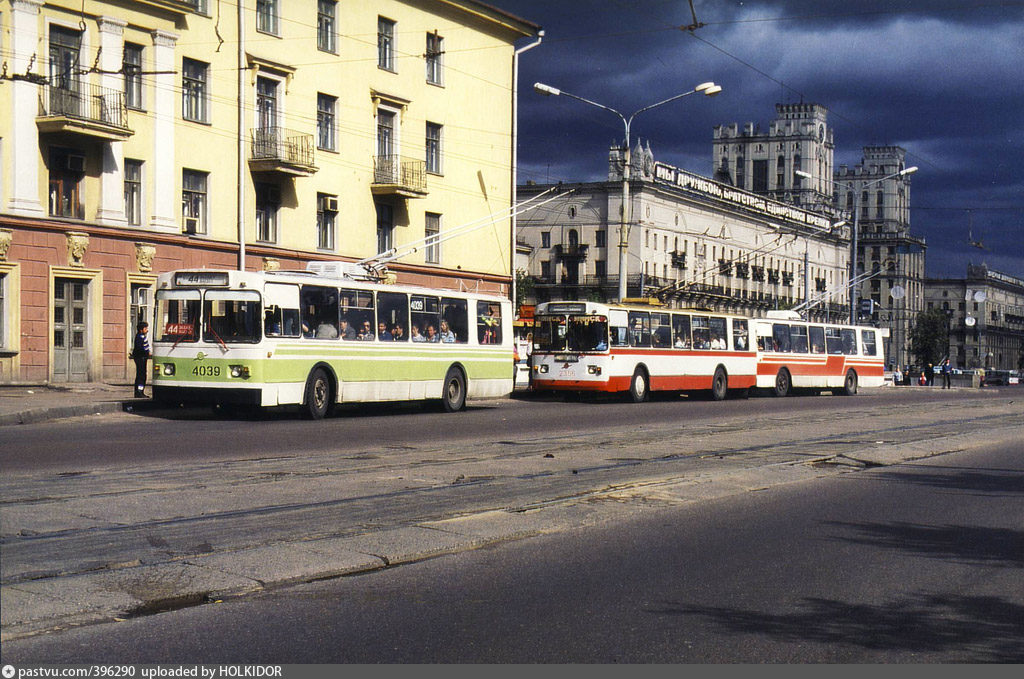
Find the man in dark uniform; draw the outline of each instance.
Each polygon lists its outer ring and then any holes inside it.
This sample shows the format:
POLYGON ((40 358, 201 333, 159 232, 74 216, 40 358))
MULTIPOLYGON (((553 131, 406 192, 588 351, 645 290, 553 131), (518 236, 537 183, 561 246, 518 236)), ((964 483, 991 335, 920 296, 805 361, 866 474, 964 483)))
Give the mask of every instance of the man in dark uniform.
POLYGON ((134 361, 136 366, 136 373, 134 391, 134 396, 137 398, 145 397, 144 389, 146 380, 148 359, 151 355, 148 334, 149 327, 147 322, 141 320, 137 325, 137 334, 135 335, 131 357, 134 361))

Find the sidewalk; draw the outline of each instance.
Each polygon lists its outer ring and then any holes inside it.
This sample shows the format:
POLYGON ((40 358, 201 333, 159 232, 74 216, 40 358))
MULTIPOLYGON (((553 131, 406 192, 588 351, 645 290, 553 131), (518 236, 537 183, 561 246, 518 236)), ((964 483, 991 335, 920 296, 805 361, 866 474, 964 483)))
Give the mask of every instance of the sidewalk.
POLYGON ((78 383, 60 385, 34 385, 0 386, 0 426, 36 423, 63 418, 156 407, 150 398, 132 398, 132 384, 78 383))

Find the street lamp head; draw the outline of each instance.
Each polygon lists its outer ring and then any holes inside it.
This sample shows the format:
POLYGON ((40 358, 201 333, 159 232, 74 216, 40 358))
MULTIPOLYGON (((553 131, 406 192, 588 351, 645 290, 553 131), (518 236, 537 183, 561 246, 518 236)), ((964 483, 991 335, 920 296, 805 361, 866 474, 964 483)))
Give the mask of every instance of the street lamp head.
POLYGON ((536 92, 545 96, 557 96, 561 95, 561 91, 558 89, 548 85, 538 82, 536 82, 533 87, 536 92))
POLYGON ((899 175, 902 176, 908 175, 918 171, 919 168, 916 166, 912 166, 899 172, 899 175))
POLYGON ((800 170, 795 170, 794 173, 797 176, 807 179, 811 179, 813 178, 811 174, 807 172, 800 170))
POLYGON ((831 225, 831 229, 837 229, 842 227, 846 225, 848 221, 844 220, 841 220, 831 225))
POLYGON ((722 87, 717 85, 712 80, 698 85, 694 88, 694 92, 699 92, 705 94, 706 96, 713 97, 722 91, 722 87))

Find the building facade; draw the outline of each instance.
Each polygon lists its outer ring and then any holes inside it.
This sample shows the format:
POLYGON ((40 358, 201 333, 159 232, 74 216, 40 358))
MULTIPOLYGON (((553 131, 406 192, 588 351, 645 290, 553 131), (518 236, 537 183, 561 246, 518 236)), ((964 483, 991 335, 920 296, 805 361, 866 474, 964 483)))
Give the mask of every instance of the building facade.
POLYGON ((131 374, 127 355, 136 320, 148 317, 156 274, 179 267, 301 268, 311 260, 359 261, 408 244, 412 255, 389 266, 401 282, 508 292, 512 276, 511 204, 513 55, 515 40, 536 34, 539 27, 474 0, 367 0, 343 3, 332 0, 263 0, 233 4, 229 14, 210 0, 2 0, 0 21, 6 64, 0 94, 0 382, 118 381, 131 374), (445 239, 465 225, 476 225, 458 238, 445 239), (418 249, 410 246, 432 236, 439 238, 418 249))
POLYGON ((949 358, 954 367, 963 369, 986 368, 1005 370, 1024 370, 1024 280, 988 269, 985 265, 969 265, 964 279, 926 279, 925 284, 925 303, 927 309, 943 309, 949 320, 949 358))
MULTIPOLYGON (((770 309, 791 308, 811 298, 810 317, 820 320, 844 316, 849 250, 848 231, 833 228, 826 217, 654 161, 651 149, 638 146, 632 154, 630 195, 632 219, 628 233, 628 297, 657 297, 674 307, 701 307, 759 315, 770 309)), ((622 195, 622 157, 618 148, 610 151, 608 181, 560 186, 528 184, 519 188, 520 205, 542 194, 551 201, 519 216, 518 238, 523 247, 537 302, 558 299, 615 299, 618 287, 618 236, 622 195)))

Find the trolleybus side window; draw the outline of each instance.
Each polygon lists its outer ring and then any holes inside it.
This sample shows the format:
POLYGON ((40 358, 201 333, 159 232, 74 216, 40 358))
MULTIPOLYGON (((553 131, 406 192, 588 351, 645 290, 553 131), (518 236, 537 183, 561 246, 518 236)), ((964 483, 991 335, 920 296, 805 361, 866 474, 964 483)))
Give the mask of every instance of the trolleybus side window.
POLYGON ((733 336, 734 350, 739 351, 747 351, 749 347, 748 322, 746 319, 733 319, 732 323, 733 327, 733 336))
POLYGON ((630 346, 637 347, 649 347, 651 343, 650 330, 650 316, 648 312, 630 311, 628 315, 629 321, 629 332, 630 346))
POLYGON ((408 341, 408 296, 403 293, 377 292, 378 340, 408 341))
POLYGON ((481 344, 500 344, 502 340, 501 313, 499 304, 493 302, 477 301, 477 318, 478 342, 481 344))
POLYGON ((872 330, 862 330, 861 332, 863 347, 863 353, 867 356, 875 356, 877 351, 876 346, 876 333, 872 330))
POLYGON ((709 350, 711 345, 710 338, 710 329, 708 316, 692 316, 692 328, 693 348, 699 350, 709 350))
POLYGON ((302 332, 304 337, 322 339, 337 339, 339 335, 338 329, 339 302, 337 289, 331 287, 303 285, 300 290, 300 301, 302 316, 302 332))
POLYGON ((199 290, 158 290, 156 297, 157 304, 155 341, 184 342, 196 342, 199 338, 198 328, 201 304, 199 290))
POLYGON ((690 316, 685 314, 672 314, 673 325, 674 347, 680 349, 691 349, 690 321, 690 316))
POLYGON ((421 295, 412 295, 410 299, 411 313, 411 340, 415 342, 439 341, 437 331, 440 325, 440 302, 438 297, 421 295), (433 336, 428 338, 428 328, 433 328, 433 336))
POLYGON ((629 337, 628 318, 625 310, 609 310, 609 316, 610 336, 611 346, 624 347, 629 345, 629 337))
POLYGON ((710 341, 710 348, 714 350, 728 350, 727 327, 727 319, 719 317, 712 317, 709 319, 710 341))
POLYGON ((839 328, 831 327, 825 327, 826 350, 829 355, 838 355, 843 353, 843 349, 841 336, 839 328))
POLYGON ((856 330, 848 328, 843 328, 841 331, 843 353, 849 355, 857 355, 857 345, 856 330))
POLYGON ((791 332, 791 351, 795 353, 808 353, 808 333, 807 326, 800 324, 794 324, 790 326, 791 332))
POLYGON ((367 290, 341 289, 340 294, 340 335, 342 340, 370 340, 374 338, 374 330, 373 325, 375 321, 373 293, 367 290))
POLYGON ((824 328, 817 326, 809 326, 809 334, 810 352, 813 354, 825 354, 825 341, 824 328))
POLYGON ((301 335, 301 330, 299 320, 299 289, 297 285, 291 284, 267 283, 263 289, 264 332, 267 337, 297 337, 301 335))
POLYGON ((651 313, 651 334, 652 346, 659 348, 666 348, 671 347, 671 338, 670 315, 667 313, 651 313))
POLYGON ((438 330, 442 342, 466 343, 468 339, 468 300, 452 298, 442 298, 441 326, 438 330))
POLYGON ((773 350, 779 352, 789 352, 791 349, 791 339, 790 328, 788 324, 781 324, 777 323, 772 326, 773 332, 772 336, 773 342, 773 350))
POLYGON ((260 341, 262 316, 260 312, 260 296, 256 291, 208 290, 204 296, 203 314, 204 318, 203 331, 203 341, 217 343, 255 343, 260 341))

